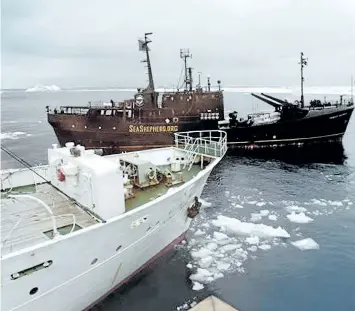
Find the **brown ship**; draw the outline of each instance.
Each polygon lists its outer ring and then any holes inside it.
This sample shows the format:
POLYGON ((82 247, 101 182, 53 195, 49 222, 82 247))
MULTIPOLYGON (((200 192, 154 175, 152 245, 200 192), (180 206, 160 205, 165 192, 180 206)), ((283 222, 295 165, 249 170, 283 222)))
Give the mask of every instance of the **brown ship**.
POLYGON ((132 98, 118 102, 111 100, 106 103, 95 104, 91 103, 81 106, 63 106, 53 111, 47 106, 48 121, 52 126, 61 146, 70 141, 90 149, 102 149, 105 154, 126 151, 133 151, 143 149, 169 146, 173 144, 173 133, 179 131, 205 130, 218 128, 218 121, 224 119, 223 93, 219 86, 219 91, 211 91, 209 77, 207 90, 202 88, 199 81, 197 87, 193 89, 192 68, 187 66, 187 58, 191 57, 189 50, 180 50, 180 56, 184 61, 185 77, 183 90, 164 92, 159 92, 155 90, 148 45, 151 41, 147 37, 153 33, 146 33, 144 39, 139 41, 139 50, 145 52, 146 58, 143 62, 147 63, 149 83, 145 90, 137 89, 137 93, 132 98))

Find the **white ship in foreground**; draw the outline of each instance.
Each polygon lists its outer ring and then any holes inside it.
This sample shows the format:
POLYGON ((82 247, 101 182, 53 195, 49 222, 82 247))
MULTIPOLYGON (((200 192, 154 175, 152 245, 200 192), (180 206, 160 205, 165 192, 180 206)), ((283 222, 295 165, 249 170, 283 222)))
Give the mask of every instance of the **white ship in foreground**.
POLYGON ((175 147, 163 148, 105 156, 100 156, 94 151, 68 142, 64 148, 57 148, 56 144, 48 152, 48 165, 22 169, 5 170, 1 172, 2 205, 1 209, 1 311, 26 310, 76 311, 87 309, 124 283, 169 248, 183 240, 193 217, 197 215, 201 204, 198 200, 212 170, 219 162, 227 150, 226 133, 221 131, 175 133, 175 147))

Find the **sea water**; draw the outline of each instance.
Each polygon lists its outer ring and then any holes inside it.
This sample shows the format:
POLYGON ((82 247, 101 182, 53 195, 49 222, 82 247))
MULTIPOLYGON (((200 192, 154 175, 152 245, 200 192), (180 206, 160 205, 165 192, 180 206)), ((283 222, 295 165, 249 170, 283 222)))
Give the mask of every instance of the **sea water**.
MULTIPOLYGON (((324 150, 315 157, 302 154, 296 154, 274 158, 240 156, 230 152, 211 174, 202 196, 203 207, 199 216, 194 220, 186 241, 169 254, 160 259, 125 286, 92 309, 95 310, 184 310, 210 294, 214 294, 241 310, 266 311, 297 310, 355 310, 355 143, 355 121, 353 115, 343 141, 344 148, 336 152, 332 149, 324 150)), ((47 88, 44 92, 2 91, 2 106, 1 143, 32 164, 47 163, 46 151, 56 140, 53 130, 46 121, 45 106, 74 105, 86 104, 90 100, 118 100, 132 96, 132 92, 119 90, 51 90, 47 88)), ((248 95, 230 90, 224 94, 226 109, 243 113, 271 109, 266 105, 248 95)), ((21 166, 2 152, 2 168, 21 166)))

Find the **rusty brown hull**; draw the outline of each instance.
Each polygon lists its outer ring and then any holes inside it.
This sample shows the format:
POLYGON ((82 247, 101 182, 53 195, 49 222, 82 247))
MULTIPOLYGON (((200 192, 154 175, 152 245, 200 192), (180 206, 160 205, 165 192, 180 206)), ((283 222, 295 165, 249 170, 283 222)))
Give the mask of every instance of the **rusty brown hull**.
POLYGON ((127 151, 136 151, 151 148, 156 148, 169 146, 173 145, 175 132, 198 130, 218 129, 218 120, 200 120, 196 118, 192 118, 188 121, 174 123, 158 122, 143 122, 139 123, 120 120, 110 119, 104 116, 96 118, 95 122, 88 122, 87 117, 75 115, 48 114, 48 121, 53 128, 59 142, 63 146, 67 142, 73 142, 84 146, 91 149, 99 148, 103 149, 105 154, 127 151))

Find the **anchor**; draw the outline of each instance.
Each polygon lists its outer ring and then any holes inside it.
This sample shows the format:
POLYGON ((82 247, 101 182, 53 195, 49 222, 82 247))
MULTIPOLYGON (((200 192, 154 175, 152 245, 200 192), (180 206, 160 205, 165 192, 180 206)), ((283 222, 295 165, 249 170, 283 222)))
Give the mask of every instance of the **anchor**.
POLYGON ((190 206, 187 210, 187 216, 190 218, 194 218, 199 213, 202 203, 200 202, 199 201, 197 196, 194 197, 194 202, 191 207, 190 206))

